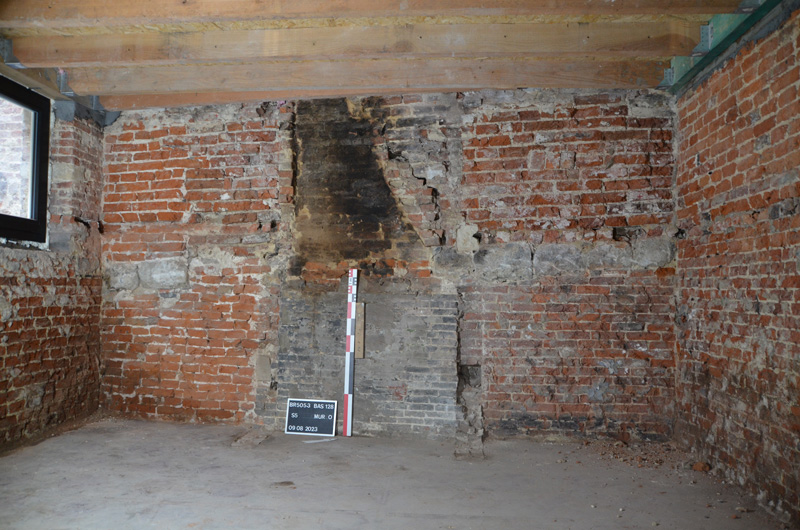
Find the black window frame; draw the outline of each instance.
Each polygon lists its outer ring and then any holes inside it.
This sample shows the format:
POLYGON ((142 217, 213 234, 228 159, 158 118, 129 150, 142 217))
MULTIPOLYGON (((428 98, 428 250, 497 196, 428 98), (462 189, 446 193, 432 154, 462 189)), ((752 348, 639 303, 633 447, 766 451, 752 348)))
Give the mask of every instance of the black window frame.
POLYGON ((47 209, 48 195, 48 177, 51 103, 49 99, 7 78, 0 76, 0 94, 3 98, 29 110, 33 113, 31 172, 31 219, 21 218, 0 213, 0 237, 9 240, 45 243, 47 236, 48 213, 47 209))

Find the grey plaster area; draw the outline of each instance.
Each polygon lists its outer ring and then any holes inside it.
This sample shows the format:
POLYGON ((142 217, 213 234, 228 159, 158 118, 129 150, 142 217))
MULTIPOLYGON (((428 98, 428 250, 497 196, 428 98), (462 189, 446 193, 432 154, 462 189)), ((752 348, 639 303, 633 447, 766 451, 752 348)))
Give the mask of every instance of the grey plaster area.
POLYGON ((453 457, 453 442, 389 438, 321 438, 273 433, 259 444, 234 444, 246 427, 156 423, 102 419, 79 429, 0 457, 0 529, 230 529, 328 529, 361 528, 400 529, 600 529, 652 528, 691 530, 779 528, 737 489, 715 482, 711 476, 681 468, 642 468, 610 458, 576 443, 543 444, 526 439, 487 442, 485 460, 459 460, 453 457))

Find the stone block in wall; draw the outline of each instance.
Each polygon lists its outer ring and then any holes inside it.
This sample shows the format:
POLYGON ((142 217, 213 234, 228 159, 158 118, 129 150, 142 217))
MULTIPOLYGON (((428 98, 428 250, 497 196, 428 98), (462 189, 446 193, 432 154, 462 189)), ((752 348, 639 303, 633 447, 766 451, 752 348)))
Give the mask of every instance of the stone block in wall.
POLYGON ((474 254, 473 259, 477 281, 498 282, 522 282, 529 281, 533 275, 531 250, 528 245, 519 243, 510 243, 503 245, 493 245, 483 247, 474 254))
POLYGON ((619 244, 601 243, 593 245, 587 244, 566 244, 556 243, 539 245, 534 248, 533 267, 536 275, 547 275, 578 272, 595 269, 617 269, 621 268, 648 269, 663 267, 674 261, 674 240, 669 237, 635 239, 629 244, 619 244))
POLYGON ((138 265, 138 274, 142 288, 150 289, 176 289, 185 287, 188 283, 188 264, 186 258, 165 258, 163 259, 153 259, 143 262, 138 265))
POLYGON ((111 262, 106 264, 105 269, 105 274, 106 284, 110 289, 117 290, 135 290, 139 285, 139 278, 137 266, 134 264, 111 262))

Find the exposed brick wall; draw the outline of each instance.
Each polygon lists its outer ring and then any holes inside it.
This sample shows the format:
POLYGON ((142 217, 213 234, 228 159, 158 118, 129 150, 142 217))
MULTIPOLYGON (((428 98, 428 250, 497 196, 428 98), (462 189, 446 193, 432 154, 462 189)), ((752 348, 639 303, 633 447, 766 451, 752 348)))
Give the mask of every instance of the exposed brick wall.
POLYGON ((281 248, 280 189, 291 183, 291 160, 286 127, 289 108, 272 105, 226 106, 124 114, 114 125, 106 129, 103 254, 106 279, 102 317, 106 371, 103 384, 109 409, 141 417, 186 420, 254 420, 256 369, 262 369, 268 382, 276 343, 279 283, 274 274, 285 267, 275 258, 281 248))
POLYGON ((555 433, 590 435, 610 435, 626 439, 667 439, 671 433, 674 369, 673 348, 671 271, 664 279, 650 271, 619 271, 596 274, 542 277, 535 285, 524 285, 465 288, 463 293, 465 313, 462 325, 462 361, 469 365, 468 358, 483 366, 484 414, 487 428, 499 435, 521 433, 555 433))
MULTIPOLYGON (((647 92, 575 93, 551 91, 531 91, 474 100, 465 97, 463 184, 459 196, 462 215, 480 243, 456 240, 456 246, 472 244, 474 274, 462 279, 461 363, 481 365, 484 414, 488 430, 497 434, 555 432, 661 440, 671 435, 674 410, 673 253, 673 114, 667 97, 647 92)), ((461 258, 444 260, 463 267, 463 253, 461 258)))
POLYGON ((553 242, 610 239, 612 227, 659 227, 672 221, 672 178, 673 170, 672 121, 668 102, 660 95, 613 93, 565 96, 550 92, 542 102, 533 97, 503 106, 479 106, 473 109, 465 129, 464 167, 461 208, 467 221, 474 223, 483 234, 509 241, 553 242))
POLYGON ((0 248, 0 399, 0 448, 38 435, 47 429, 94 412, 99 405, 101 369, 99 323, 101 296, 101 279, 99 265, 99 230, 102 134, 94 123, 77 120, 71 122, 56 121, 51 133, 51 140, 48 245, 46 250, 0 248))
POLYGON ((800 12, 796 12, 776 33, 744 49, 698 88, 679 100, 680 148, 677 183, 678 220, 687 237, 678 244, 678 432, 681 439, 734 481, 752 489, 764 503, 800 521, 800 304, 800 60, 800 12))
MULTIPOLYGON (((363 284, 373 279, 364 278, 359 298, 366 306, 366 357, 355 362, 354 432, 360 435, 412 435, 435 438, 452 439, 455 431, 456 411, 456 390, 455 355, 457 347, 457 301, 455 296, 442 294, 372 293, 363 284)), ((278 407, 272 406, 267 399, 259 399, 257 411, 265 423, 276 422, 281 426, 286 408, 281 408, 289 397, 336 399, 341 403, 344 368, 343 340, 345 328, 344 293, 322 293, 285 289, 281 301, 280 348, 277 378, 278 407)))
POLYGON ((111 409, 149 417, 250 420, 278 426, 285 397, 339 397, 343 324, 336 300, 344 306, 342 278, 351 266, 362 270, 361 293, 377 314, 400 312, 403 316, 371 328, 368 318, 367 359, 357 362, 355 382, 361 432, 453 435, 461 405, 467 409, 458 430, 479 436, 484 412, 489 430, 502 434, 550 431, 661 438, 671 433, 673 367, 672 294, 673 284, 672 111, 667 98, 651 92, 511 91, 301 102, 280 107, 220 107, 124 114, 106 135, 104 348, 108 369, 105 381, 111 409), (455 308, 434 306, 461 293, 461 322, 455 308), (241 188, 266 202, 232 202, 241 188), (456 340, 436 338, 455 324, 456 340), (231 305, 249 303, 247 315, 231 305), (410 328, 418 340, 405 344, 410 328))

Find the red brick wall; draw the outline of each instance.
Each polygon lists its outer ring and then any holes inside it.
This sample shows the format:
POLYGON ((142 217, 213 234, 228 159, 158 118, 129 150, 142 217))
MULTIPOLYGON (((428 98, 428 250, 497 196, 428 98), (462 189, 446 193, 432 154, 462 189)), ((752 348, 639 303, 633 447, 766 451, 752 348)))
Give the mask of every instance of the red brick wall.
POLYGON ((189 420, 254 419, 255 371, 262 362, 269 368, 276 341, 278 287, 272 274, 281 271, 281 264, 268 261, 282 247, 279 202, 290 200, 279 191, 291 187, 291 157, 287 155, 288 141, 284 133, 288 107, 246 105, 126 114, 106 131, 103 256, 107 282, 102 314, 103 342, 106 370, 103 385, 109 409, 140 417, 189 420))
POLYGON ((67 420, 73 420, 94 412, 99 404, 101 367, 99 337, 99 318, 101 291, 101 279, 99 265, 99 226, 102 136, 98 126, 77 119, 72 122, 56 121, 51 136, 49 248, 42 250, 0 247, 0 389, 0 448, 35 436, 67 420))
POLYGON ((679 101, 680 156, 676 186, 679 225, 687 234, 678 247, 678 351, 679 355, 678 432, 684 442, 707 458, 729 478, 754 490, 763 502, 800 520, 800 345, 800 111, 800 11, 778 31, 745 49, 704 83, 679 101))
MULTIPOLYGON (((278 313, 284 297, 289 311, 324 291, 338 288, 347 268, 361 267, 364 293, 425 293, 427 297, 462 294, 461 351, 452 350, 452 389, 462 366, 482 365, 484 409, 489 428, 504 434, 537 431, 598 433, 660 439, 671 432, 674 350, 671 321, 673 280, 672 111, 668 98, 652 92, 585 93, 520 91, 324 101, 303 105, 199 107, 191 109, 127 113, 106 132, 103 253, 106 281, 103 310, 104 386, 111 410, 152 418, 266 421, 281 410, 275 398, 306 372, 317 374, 318 349, 337 339, 314 335, 316 313, 278 313), (362 207, 370 208, 377 188, 383 191, 376 248, 347 247, 346 235, 363 228, 362 207), (295 327, 311 334, 312 351, 295 351, 296 344, 278 345, 278 333, 295 327)), ((443 411, 455 410, 455 396, 441 396, 443 411)), ((366 383, 373 374, 365 366, 360 377, 366 383)), ((380 336, 399 331, 387 325, 380 336)), ((332 366, 342 359, 323 359, 332 366)))
POLYGON ((483 233, 499 233, 503 239, 514 241, 557 242, 609 238, 611 227, 659 227, 672 221, 672 180, 673 168, 672 121, 668 109, 664 108, 653 117, 631 116, 628 97, 612 94, 581 95, 548 107, 507 108, 488 113, 477 110, 474 121, 465 129, 464 165, 462 210, 467 221, 475 223, 483 233))
POLYGON ((608 435, 625 439, 667 439, 672 431, 674 361, 672 349, 674 345, 671 317, 672 301, 671 270, 663 278, 651 271, 616 271, 590 276, 553 277, 543 278, 534 285, 465 288, 463 296, 467 311, 462 322, 462 360, 473 358, 483 366, 484 416, 488 429, 496 434, 559 432, 580 435, 608 435))
POLYGON ((612 435, 623 438, 664 439, 672 433, 674 378, 673 285, 675 265, 672 261, 673 175, 672 113, 666 98, 646 93, 569 94, 544 92, 542 100, 515 101, 495 106, 484 103, 474 110, 464 132, 464 167, 460 201, 462 214, 479 232, 482 250, 490 259, 492 249, 515 243, 533 254, 531 271, 497 279, 491 271, 469 280, 462 289, 464 316, 461 325, 461 363, 482 365, 485 426, 496 434, 551 432, 612 435))

